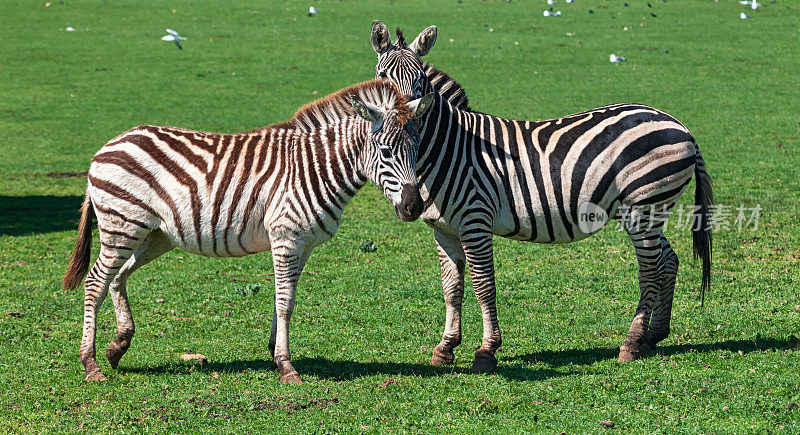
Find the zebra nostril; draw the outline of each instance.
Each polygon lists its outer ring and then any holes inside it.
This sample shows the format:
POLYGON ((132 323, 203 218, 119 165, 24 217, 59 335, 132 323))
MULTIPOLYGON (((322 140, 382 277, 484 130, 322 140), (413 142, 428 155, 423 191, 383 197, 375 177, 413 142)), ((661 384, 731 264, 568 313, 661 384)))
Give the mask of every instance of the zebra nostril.
POLYGON ((401 201, 397 208, 401 215, 401 219, 408 221, 416 220, 421 214, 423 210, 423 204, 418 187, 411 183, 403 185, 401 196, 401 201))

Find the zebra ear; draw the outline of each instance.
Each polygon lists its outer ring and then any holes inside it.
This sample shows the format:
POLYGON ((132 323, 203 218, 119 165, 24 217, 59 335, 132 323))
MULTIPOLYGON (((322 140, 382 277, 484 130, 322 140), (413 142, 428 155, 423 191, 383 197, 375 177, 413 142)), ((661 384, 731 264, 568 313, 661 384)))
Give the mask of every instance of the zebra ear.
POLYGON ((428 94, 418 99, 413 100, 407 104, 411 112, 411 118, 418 118, 425 114, 432 104, 433 102, 433 93, 428 93, 428 94))
POLYGON ((388 49, 391 44, 388 28, 379 20, 374 20, 372 24, 371 33, 371 39, 372 45, 375 51, 379 56, 388 49))
POLYGON ((380 124, 383 118, 383 116, 379 108, 367 102, 362 101, 358 96, 351 96, 351 104, 357 115, 373 124, 373 126, 380 124))
POLYGON ((421 32, 413 42, 409 46, 409 48, 421 57, 426 55, 434 45, 437 37, 437 26, 429 26, 421 32))

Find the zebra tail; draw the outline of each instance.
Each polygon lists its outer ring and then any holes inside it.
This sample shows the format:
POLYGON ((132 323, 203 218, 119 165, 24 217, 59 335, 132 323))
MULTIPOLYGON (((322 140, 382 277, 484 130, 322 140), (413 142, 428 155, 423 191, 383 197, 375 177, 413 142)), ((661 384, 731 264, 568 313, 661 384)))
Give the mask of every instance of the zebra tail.
POLYGON ((695 169, 696 184, 695 197, 695 214, 692 228, 693 244, 693 255, 695 262, 699 256, 702 262, 701 306, 704 306, 705 292, 709 289, 711 279, 712 235, 710 227, 711 213, 711 207, 713 204, 713 195, 711 181, 710 177, 706 171, 705 164, 698 148, 696 152, 697 159, 695 169))
POLYGON ((90 258, 92 237, 92 218, 94 214, 88 191, 82 205, 80 222, 78 229, 78 237, 76 241, 75 247, 70 258, 67 270, 64 277, 62 286, 66 290, 71 290, 76 288, 88 271, 90 258))

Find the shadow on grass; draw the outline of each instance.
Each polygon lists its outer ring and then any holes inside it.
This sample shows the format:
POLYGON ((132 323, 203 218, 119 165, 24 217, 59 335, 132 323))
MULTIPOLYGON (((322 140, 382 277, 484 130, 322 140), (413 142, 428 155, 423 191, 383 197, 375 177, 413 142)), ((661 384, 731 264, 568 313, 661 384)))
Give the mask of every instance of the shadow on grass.
MULTIPOLYGON (((454 373, 463 374, 476 374, 471 369, 457 366, 441 367, 415 363, 371 362, 358 362, 346 360, 333 360, 321 357, 307 358, 300 357, 291 361, 301 376, 315 376, 321 379, 336 381, 346 381, 369 376, 382 375, 433 377, 454 373)), ((521 381, 540 381, 563 376, 571 376, 573 372, 515 366, 509 366, 507 362, 544 363, 554 366, 577 365, 588 365, 599 361, 617 358, 619 348, 590 348, 558 351, 544 351, 508 358, 500 358, 500 364, 496 370, 487 375, 500 375, 508 380, 521 381)), ((670 345, 657 348, 655 355, 665 356, 695 352, 713 352, 721 350, 735 352, 741 351, 747 353, 756 351, 797 349, 800 343, 796 337, 792 336, 787 339, 764 338, 758 337, 754 340, 730 340, 714 343, 707 343, 692 345, 670 345)), ((164 374, 190 374, 198 371, 230 373, 248 370, 261 371, 274 371, 276 365, 270 360, 257 359, 226 362, 211 362, 201 365, 190 363, 173 363, 152 367, 120 368, 120 371, 155 375, 164 374)))
MULTIPOLYGON (((292 359, 293 366, 297 369, 301 376, 314 376, 322 379, 336 381, 346 381, 376 375, 387 375, 433 377, 454 373, 476 374, 471 369, 456 366, 446 367, 437 367, 426 364, 381 362, 357 362, 346 360, 332 360, 320 357, 310 358, 301 358, 292 359)), ((275 371, 275 364, 271 360, 256 359, 254 360, 226 362, 210 362, 202 365, 192 364, 169 364, 153 367, 119 368, 123 372, 149 374, 188 374, 196 371, 230 373, 248 370, 261 371, 275 371)), ((571 374, 548 369, 533 369, 521 367, 500 367, 487 375, 500 375, 510 380, 523 381, 539 381, 571 374)))
MULTIPOLYGON (((697 352, 701 353, 708 352, 725 351, 749 353, 756 351, 797 349, 800 344, 795 336, 791 336, 787 339, 765 338, 758 336, 752 340, 729 340, 713 343, 708 343, 658 346, 653 353, 647 354, 645 358, 652 356, 668 356, 672 355, 697 352)), ((507 361, 522 361, 528 363, 536 363, 540 362, 555 366, 560 366, 574 364, 591 364, 599 361, 618 358, 619 348, 601 348, 573 349, 558 351, 547 351, 537 352, 500 360, 507 361)))
POLYGON ((68 230, 77 230, 79 211, 83 200, 83 196, 0 196, 0 236, 18 236, 68 230))

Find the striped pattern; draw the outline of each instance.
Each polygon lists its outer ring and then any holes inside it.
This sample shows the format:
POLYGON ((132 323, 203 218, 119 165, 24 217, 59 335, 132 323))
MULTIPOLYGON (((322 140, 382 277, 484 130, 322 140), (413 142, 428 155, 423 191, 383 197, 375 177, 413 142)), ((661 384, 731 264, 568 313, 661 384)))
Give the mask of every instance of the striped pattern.
POLYGON ((408 106, 390 82, 370 81, 348 88, 300 109, 291 121, 237 134, 214 134, 169 127, 141 126, 128 131, 107 143, 92 159, 76 248, 64 281, 65 288, 74 288, 88 268, 92 213, 97 217, 101 245, 99 256, 85 279, 84 327, 80 353, 88 381, 105 379, 95 359, 96 313, 110 289, 117 317, 118 337, 108 346, 107 357, 114 368, 129 346, 135 330, 124 284, 128 276, 140 267, 176 247, 204 256, 231 257, 271 250, 275 267, 276 300, 270 345, 284 382, 300 382, 290 362, 288 347, 288 323, 294 305, 297 280, 313 248, 333 237, 345 205, 369 179, 399 208, 398 215, 409 220, 417 218, 404 211, 419 201, 414 169, 419 137, 408 106), (294 122, 308 126, 303 129, 295 127, 294 122))
MULTIPOLYGON (((639 104, 617 104, 545 121, 516 121, 472 111, 462 87, 445 74, 421 62, 417 53, 431 48, 406 45, 399 30, 395 44, 374 47, 378 55, 378 71, 391 80, 402 77, 415 82, 397 83, 402 92, 418 87, 421 92, 437 91, 435 103, 425 118, 417 170, 426 209, 422 217, 434 230, 439 253, 447 315, 443 339, 433 352, 434 365, 453 362, 453 348, 461 342, 460 310, 463 293, 463 268, 467 261, 483 317, 483 342, 475 357, 473 369, 484 370, 496 367, 495 350, 501 345, 493 262, 493 235, 541 243, 566 243, 583 239, 600 229, 580 225, 580 212, 591 205, 622 221, 621 208, 635 210, 634 220, 622 220, 633 242, 639 266, 640 300, 629 334, 620 351, 620 361, 634 359, 668 335, 678 260, 662 231, 663 221, 695 173, 698 228, 694 233, 695 253, 703 258, 703 294, 710 280, 711 237, 707 224, 710 218, 711 188, 705 165, 692 135, 684 125, 663 111, 639 104)), ((387 33, 380 22, 373 24, 373 43, 376 33, 387 33)))

